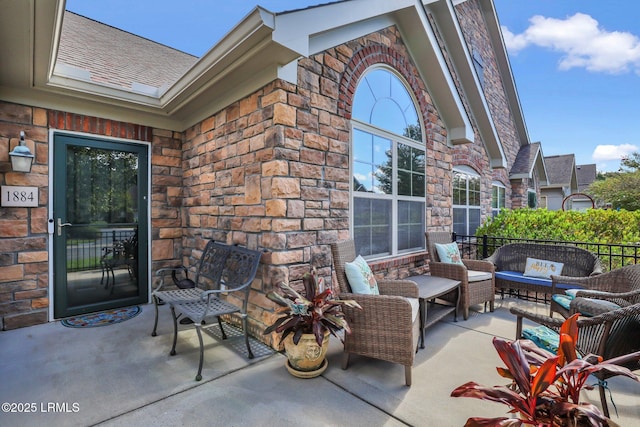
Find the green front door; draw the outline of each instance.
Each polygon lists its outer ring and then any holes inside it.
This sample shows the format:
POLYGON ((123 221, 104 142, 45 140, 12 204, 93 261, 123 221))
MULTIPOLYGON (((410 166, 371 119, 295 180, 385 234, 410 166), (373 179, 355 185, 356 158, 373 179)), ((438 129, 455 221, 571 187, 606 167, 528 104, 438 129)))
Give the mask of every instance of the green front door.
POLYGON ((148 145, 97 139, 82 136, 56 134, 54 138, 53 161, 53 244, 54 318, 60 318, 147 302, 148 296, 148 145))

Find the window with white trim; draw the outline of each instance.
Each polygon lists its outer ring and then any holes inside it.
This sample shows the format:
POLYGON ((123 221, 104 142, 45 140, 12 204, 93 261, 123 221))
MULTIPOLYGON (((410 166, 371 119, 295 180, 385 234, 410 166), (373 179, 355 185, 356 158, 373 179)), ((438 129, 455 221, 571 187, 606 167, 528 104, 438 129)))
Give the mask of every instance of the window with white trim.
POLYGON ((476 230, 480 225, 481 218, 480 195, 480 176, 470 168, 462 166, 456 168, 453 173, 453 231, 459 235, 474 235, 476 230))
POLYGON ((425 228, 425 201, 426 189, 425 176, 426 168, 425 145, 422 139, 422 129, 414 101, 403 82, 388 69, 376 68, 366 74, 359 83, 354 98, 352 113, 352 220, 353 234, 357 252, 366 257, 378 257, 421 250, 425 248, 424 234, 425 228))
POLYGON ((506 198, 506 188, 502 185, 498 183, 492 183, 492 216, 494 217, 499 214, 501 210, 505 208, 506 198))

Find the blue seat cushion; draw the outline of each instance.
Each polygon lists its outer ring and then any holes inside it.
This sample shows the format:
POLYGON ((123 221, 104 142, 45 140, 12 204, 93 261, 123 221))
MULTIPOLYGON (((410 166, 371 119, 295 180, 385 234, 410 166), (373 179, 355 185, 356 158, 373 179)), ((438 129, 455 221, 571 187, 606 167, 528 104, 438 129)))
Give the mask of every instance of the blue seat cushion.
POLYGON ((510 271, 495 271, 495 277, 501 279, 519 282, 528 284, 548 286, 551 287, 551 279, 538 278, 534 277, 524 276, 522 272, 510 271))
POLYGON ((542 325, 536 327, 523 329, 523 338, 528 339, 535 343, 537 346, 555 354, 557 354, 559 343, 559 334, 547 327, 542 325))
POLYGON ((573 298, 567 295, 557 294, 552 295, 552 300, 565 309, 568 310, 570 309, 570 304, 573 298))
MULTIPOLYGON (((523 283, 535 285, 546 286, 551 287, 552 281, 549 279, 540 278, 536 277, 524 276, 522 272, 512 271, 496 271, 495 274, 496 279, 500 279, 513 281, 523 283)), ((567 284, 557 283, 556 288, 563 291, 571 288, 575 288, 575 285, 571 285, 567 284)))

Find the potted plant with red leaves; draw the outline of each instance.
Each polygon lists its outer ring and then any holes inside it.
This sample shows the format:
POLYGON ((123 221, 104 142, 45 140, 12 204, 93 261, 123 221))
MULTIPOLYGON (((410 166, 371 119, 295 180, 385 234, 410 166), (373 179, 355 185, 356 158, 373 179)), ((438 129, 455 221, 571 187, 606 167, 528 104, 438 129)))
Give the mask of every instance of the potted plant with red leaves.
POLYGON ((304 295, 300 293, 284 282, 279 283, 278 287, 281 293, 272 291, 267 294, 267 298, 279 305, 275 312, 280 315, 273 324, 265 329, 264 334, 275 332, 281 334, 280 340, 284 345, 288 357, 287 368, 291 374, 303 378, 311 378, 319 375, 327 368, 327 362, 325 358, 330 334, 342 339, 337 333, 342 330, 350 334, 350 328, 340 307, 344 305, 352 307, 361 308, 357 302, 352 300, 342 300, 334 298, 333 293, 330 288, 325 288, 324 281, 313 268, 312 273, 306 273, 303 277, 304 295))
POLYGON ((618 365, 633 360, 640 360, 640 351, 605 361, 600 357, 593 354, 580 358, 576 350, 578 331, 577 314, 570 317, 562 324, 559 335, 560 343, 556 354, 540 348, 530 340, 523 339, 514 341, 508 341, 495 337, 493 343, 506 368, 497 368, 499 375, 512 381, 509 385, 488 387, 473 382, 469 382, 458 387, 451 393, 452 397, 469 397, 503 403, 509 406, 511 414, 517 414, 518 418, 509 418, 505 417, 491 418, 474 417, 467 420, 465 427, 517 426, 552 426, 556 427, 581 426, 614 426, 615 424, 602 413, 599 408, 592 404, 578 401, 581 389, 591 389, 587 382, 590 375, 604 370, 613 375, 622 375, 638 381, 637 377, 628 369, 618 365))

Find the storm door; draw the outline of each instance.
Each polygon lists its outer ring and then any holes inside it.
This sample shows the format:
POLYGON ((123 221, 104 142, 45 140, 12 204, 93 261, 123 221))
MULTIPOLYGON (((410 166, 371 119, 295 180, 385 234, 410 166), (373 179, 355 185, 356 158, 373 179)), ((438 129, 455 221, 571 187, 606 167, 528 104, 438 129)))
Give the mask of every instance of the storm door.
POLYGON ((54 318, 59 318, 148 302, 148 145, 95 139, 79 136, 58 134, 54 136, 53 171, 53 211, 50 218, 53 241, 54 318))

